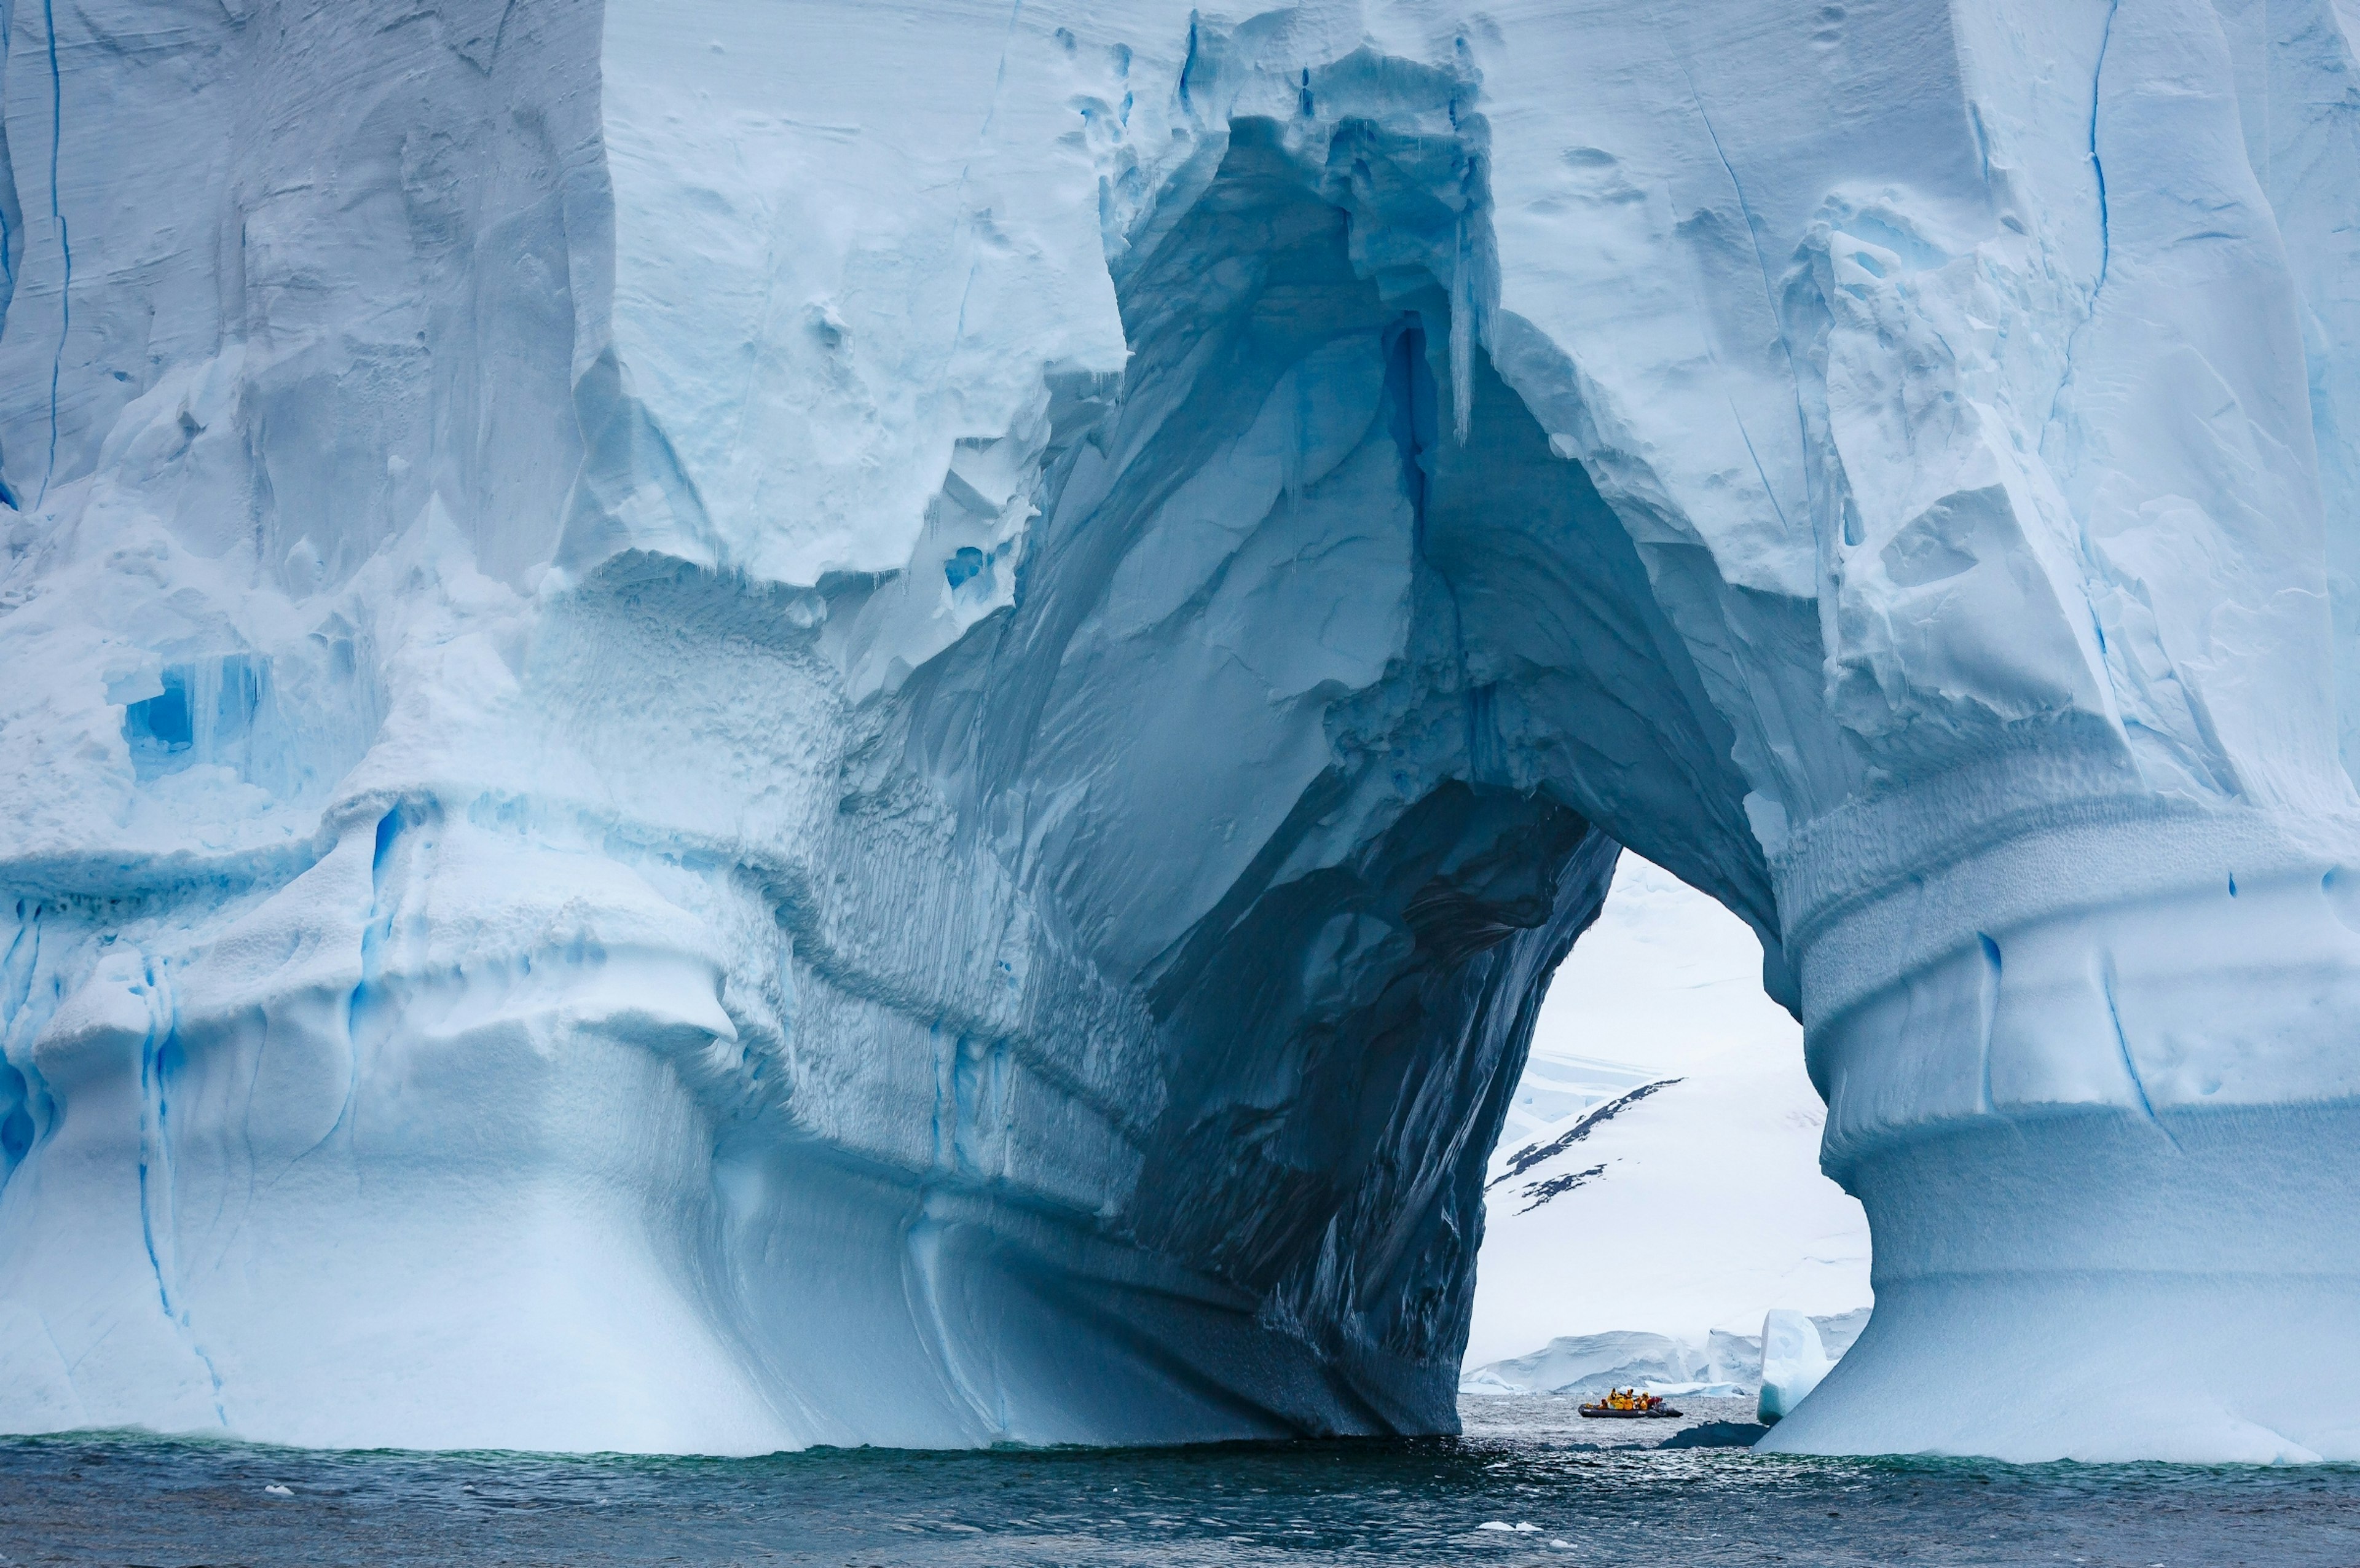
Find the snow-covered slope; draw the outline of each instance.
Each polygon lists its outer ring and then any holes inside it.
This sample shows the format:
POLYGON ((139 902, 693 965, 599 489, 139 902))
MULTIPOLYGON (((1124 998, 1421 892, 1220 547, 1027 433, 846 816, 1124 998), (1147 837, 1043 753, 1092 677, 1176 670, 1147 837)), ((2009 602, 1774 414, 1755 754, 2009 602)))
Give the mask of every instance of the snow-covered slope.
POLYGON ((1601 917, 1561 967, 1536 1021, 1531 1052, 1489 1171, 1485 1230, 1467 1354, 1469 1369, 1524 1356, 1558 1338, 1633 1331, 1677 1339, 1704 1357, 1713 1334, 1759 1335, 1765 1312, 1780 1306, 1827 1316, 1869 1305, 1869 1232, 1861 1206, 1819 1172, 1818 1159, 1823 1108, 1802 1068, 1799 1028, 1760 991, 1760 945, 1741 921, 1646 861, 1624 855, 1601 917))
POLYGON ((1618 1331, 1558 1336, 1534 1352, 1468 1367, 1462 1374, 1460 1393, 1480 1397, 1538 1394, 1586 1397, 1618 1388, 1636 1387, 1658 1394, 1691 1394, 1710 1397, 1758 1397, 1766 1386, 1777 1389, 1781 1415, 1808 1390, 1797 1390, 1787 1399, 1788 1367, 1765 1354, 1765 1332, 1779 1322, 1808 1322, 1819 1338, 1822 1358, 1815 1367, 1814 1388, 1830 1364, 1849 1350, 1873 1313, 1864 1306, 1841 1313, 1809 1316, 1776 1308, 1751 1333, 1714 1329, 1700 1340, 1640 1331, 1618 1331))
POLYGON ((1775 1434, 1787 1446, 2204 1457, 2360 1456, 2347 1217, 2360 1200, 2360 804, 2349 776, 2360 223, 2350 22, 2333 0, 1470 5, 1364 0, 1221 15, 1168 4, 447 0, 399 11, 238 0, 95 0, 6 11, 0 152, 0 867, 13 926, 0 960, 0 1424, 211 1426, 289 1441, 720 1448, 1429 1429, 1452 1421, 1489 1155, 1542 990, 1627 844, 1753 925, 1829 1105, 1823 1156, 1874 1229, 1877 1312, 1863 1341, 1775 1434), (2083 1380, 2031 1410, 2003 1398, 2033 1356, 2083 1380))

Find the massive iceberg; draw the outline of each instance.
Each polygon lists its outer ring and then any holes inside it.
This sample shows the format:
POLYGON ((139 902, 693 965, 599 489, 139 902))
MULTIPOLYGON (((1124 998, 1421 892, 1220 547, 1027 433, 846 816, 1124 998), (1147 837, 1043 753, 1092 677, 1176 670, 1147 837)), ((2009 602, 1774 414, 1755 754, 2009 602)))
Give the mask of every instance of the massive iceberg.
POLYGON ((1317 0, 1257 15, 1079 0, 428 0, 399 6, 242 0, 16 0, 5 7, 0 157, 0 1427, 140 1424, 299 1443, 744 1451, 802 1443, 1121 1441, 1449 1427, 1488 1156, 1542 991, 1629 844, 1746 919, 1829 1105, 1822 1157, 1873 1224, 1877 1312, 1861 1345, 1769 1440, 1784 1448, 2202 1458, 2360 1458, 2360 82, 2348 0, 1728 0, 1657 5, 1317 0))

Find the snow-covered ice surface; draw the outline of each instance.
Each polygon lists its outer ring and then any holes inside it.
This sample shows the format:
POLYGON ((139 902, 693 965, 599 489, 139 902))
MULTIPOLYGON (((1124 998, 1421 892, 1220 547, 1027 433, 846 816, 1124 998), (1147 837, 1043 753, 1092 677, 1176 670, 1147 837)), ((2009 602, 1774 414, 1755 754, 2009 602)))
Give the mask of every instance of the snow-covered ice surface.
POLYGON ((1447 1429, 1465 1341, 1488 1161, 1549 974, 1598 907, 1620 843, 1725 903, 1763 938, 1767 988, 1802 1018, 1828 1171, 1862 1200, 1876 1239, 1871 1328, 1771 1442, 1794 1448, 2191 1459, 2360 1458, 2360 684, 2359 124, 2350 12, 2336 0, 1579 5, 1341 0, 1216 15, 1176 1, 448 0, 405 9, 239 0, 11 5, 0 31, 0 1426, 153 1425, 315 1443, 725 1450, 1447 1429))
POLYGON ((1756 1339, 1770 1308, 1835 1315, 1870 1303, 1868 1225, 1860 1206, 1818 1169, 1823 1106, 1803 1070, 1800 1029, 1759 986, 1760 944, 1741 920, 1645 860, 1624 855, 1601 914, 1560 968, 1536 1023, 1530 1054, 1488 1172, 1487 1218, 1468 1349, 1470 1389, 1492 1380, 1524 1392, 1561 1389, 1561 1377, 1533 1384, 1536 1369, 1502 1367, 1558 1340, 1638 1331, 1684 1345, 1683 1371, 1662 1381, 1754 1380, 1760 1346, 1710 1367, 1715 1336, 1756 1339))
POLYGON ((1602 1334, 1563 1336, 1525 1356, 1488 1364, 1462 1376, 1461 1395, 1555 1394, 1592 1397, 1616 1388, 1636 1387, 1654 1392, 1692 1392, 1710 1387, 1723 1396, 1738 1394, 1736 1388, 1707 1383, 1705 1360, 1692 1343, 1646 1332, 1618 1331, 1602 1334))

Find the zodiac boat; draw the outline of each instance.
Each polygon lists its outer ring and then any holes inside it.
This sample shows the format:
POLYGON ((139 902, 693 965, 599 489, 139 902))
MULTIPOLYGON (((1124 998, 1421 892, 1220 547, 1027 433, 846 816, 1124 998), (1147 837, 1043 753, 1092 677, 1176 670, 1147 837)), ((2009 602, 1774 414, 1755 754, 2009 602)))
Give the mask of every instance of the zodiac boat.
POLYGON ((1678 1418, 1684 1413, 1666 1403, 1660 1396, 1642 1393, 1636 1389, 1612 1389, 1603 1400, 1579 1405, 1579 1414, 1585 1418, 1628 1419, 1678 1418))

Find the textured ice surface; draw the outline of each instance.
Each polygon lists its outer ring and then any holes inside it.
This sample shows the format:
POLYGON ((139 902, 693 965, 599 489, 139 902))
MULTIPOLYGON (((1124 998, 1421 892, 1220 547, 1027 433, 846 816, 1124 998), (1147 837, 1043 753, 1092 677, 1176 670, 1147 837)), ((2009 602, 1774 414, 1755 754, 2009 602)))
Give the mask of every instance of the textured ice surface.
POLYGON ((1751 922, 1829 1106, 1822 1155, 1875 1230, 1877 1312, 1860 1345, 1771 1439, 1783 1446, 2187 1458, 2360 1457, 2350 1215, 2360 1202, 2360 805, 2352 787, 2360 171, 2348 12, 2333 0, 1528 5, 1350 3, 1216 15, 1173 4, 455 0, 403 10, 257 0, 95 0, 7 9, 0 111, 1 606, 0 1422, 18 1429, 133 1422, 318 1443, 727 1449, 1444 1428, 1464 1337, 1485 1166, 1541 992, 1627 844, 1751 922), (2037 1408, 2006 1398, 2026 1365, 2071 1369, 2037 1408))

